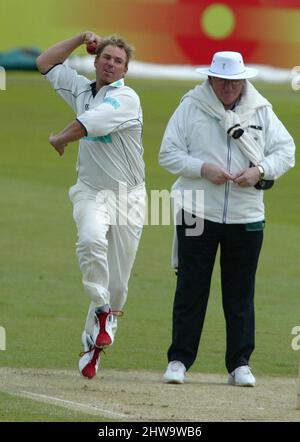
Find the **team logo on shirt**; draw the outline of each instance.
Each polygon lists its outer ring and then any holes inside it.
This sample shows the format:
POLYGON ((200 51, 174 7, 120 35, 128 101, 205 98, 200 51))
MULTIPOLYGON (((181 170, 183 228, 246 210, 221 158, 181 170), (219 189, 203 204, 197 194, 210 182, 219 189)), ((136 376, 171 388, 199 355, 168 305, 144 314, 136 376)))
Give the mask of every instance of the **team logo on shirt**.
POLYGON ((85 109, 86 111, 89 110, 89 104, 85 104, 85 109))

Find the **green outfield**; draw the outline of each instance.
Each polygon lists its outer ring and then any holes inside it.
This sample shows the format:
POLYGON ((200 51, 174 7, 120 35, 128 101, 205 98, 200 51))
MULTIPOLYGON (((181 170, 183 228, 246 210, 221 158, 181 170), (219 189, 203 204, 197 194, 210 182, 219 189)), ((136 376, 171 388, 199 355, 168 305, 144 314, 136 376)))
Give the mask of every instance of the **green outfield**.
MULTIPOLYGON (((40 368, 77 370, 78 353, 81 349, 80 338, 84 323, 88 300, 82 289, 75 253, 76 234, 67 190, 75 181, 76 143, 68 146, 65 156, 60 158, 46 141, 49 133, 58 131, 73 119, 73 114, 42 77, 35 73, 23 74, 8 74, 6 91, 0 91, 1 158, 0 191, 1 223, 0 246, 0 326, 5 327, 7 335, 7 350, 0 352, 0 366, 16 368, 40 368)), ((267 220, 264 245, 257 277, 256 302, 256 350, 251 360, 251 365, 258 377, 262 375, 296 376, 299 354, 291 349, 292 327, 300 325, 299 274, 299 221, 300 213, 298 172, 296 168, 275 184, 274 188, 266 193, 267 220)), ((120 319, 116 342, 103 359, 104 368, 164 371, 166 364, 166 354, 171 332, 171 313, 175 278, 170 266, 172 226, 145 226, 140 247, 130 283, 128 300, 124 317, 120 319)), ((194 84, 187 82, 145 81, 128 79, 128 83, 140 94, 144 111, 144 142, 148 189, 168 189, 175 178, 158 166, 157 157, 163 131, 180 98, 194 84)), ((225 326, 222 312, 218 267, 214 273, 209 306, 199 354, 191 372, 224 373, 225 326)), ((21 399, 23 415, 20 411, 20 403, 10 395, 0 393, 0 420, 87 420, 86 415, 48 410, 50 406, 38 406, 27 399, 21 399)), ((299 112, 299 92, 293 92, 289 85, 272 85, 262 84, 256 86, 273 104, 276 112, 299 144, 300 139, 299 112)))

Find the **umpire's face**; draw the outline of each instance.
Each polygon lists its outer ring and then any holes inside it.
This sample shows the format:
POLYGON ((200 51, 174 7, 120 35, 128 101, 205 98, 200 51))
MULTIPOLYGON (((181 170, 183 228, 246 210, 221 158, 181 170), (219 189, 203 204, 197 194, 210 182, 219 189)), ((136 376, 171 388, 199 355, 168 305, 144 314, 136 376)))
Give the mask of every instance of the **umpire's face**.
POLYGON ((244 79, 236 80, 230 80, 222 78, 213 77, 209 77, 209 81, 217 97, 222 103, 225 109, 232 109, 232 108, 243 92, 245 81, 244 79))
POLYGON ((110 84, 124 77, 128 70, 127 63, 127 56, 125 50, 116 46, 111 45, 107 45, 98 57, 97 56, 94 63, 96 70, 96 80, 100 87, 110 84))

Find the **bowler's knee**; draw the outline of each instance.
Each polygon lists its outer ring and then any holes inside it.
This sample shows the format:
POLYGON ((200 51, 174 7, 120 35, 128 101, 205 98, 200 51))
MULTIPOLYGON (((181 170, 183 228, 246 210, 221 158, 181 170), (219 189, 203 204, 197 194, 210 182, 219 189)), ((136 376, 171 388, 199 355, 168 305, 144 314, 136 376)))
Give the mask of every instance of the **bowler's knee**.
POLYGON ((79 237, 77 244, 77 249, 88 252, 86 251, 101 251, 106 252, 107 248, 107 241, 105 237, 98 232, 91 230, 90 231, 82 233, 79 237))

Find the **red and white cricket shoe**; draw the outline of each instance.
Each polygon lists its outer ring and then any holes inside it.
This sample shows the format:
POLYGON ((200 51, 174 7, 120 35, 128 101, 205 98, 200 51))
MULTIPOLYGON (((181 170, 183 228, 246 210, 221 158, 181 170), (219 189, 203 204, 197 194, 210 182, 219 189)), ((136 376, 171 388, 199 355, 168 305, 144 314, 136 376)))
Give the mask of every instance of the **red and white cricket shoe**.
POLYGON ((84 348, 84 352, 80 353, 79 366, 79 370, 83 377, 91 379, 96 375, 100 361, 100 355, 101 349, 94 346, 94 342, 91 336, 84 330, 82 334, 82 341, 84 348))
POLYGON ((92 379, 96 374, 99 366, 100 358, 100 352, 112 344, 114 339, 113 326, 114 320, 114 316, 123 316, 123 311, 112 311, 109 305, 104 305, 104 306, 96 308, 95 313, 95 322, 93 334, 93 337, 85 331, 82 333, 82 342, 85 350, 80 354, 79 365, 79 371, 85 378, 92 379))
POLYGON ((94 343, 96 348, 102 349, 108 347, 113 343, 114 337, 112 327, 114 320, 114 313, 111 309, 109 305, 106 305, 96 308, 95 313, 95 323, 93 337, 94 343))

